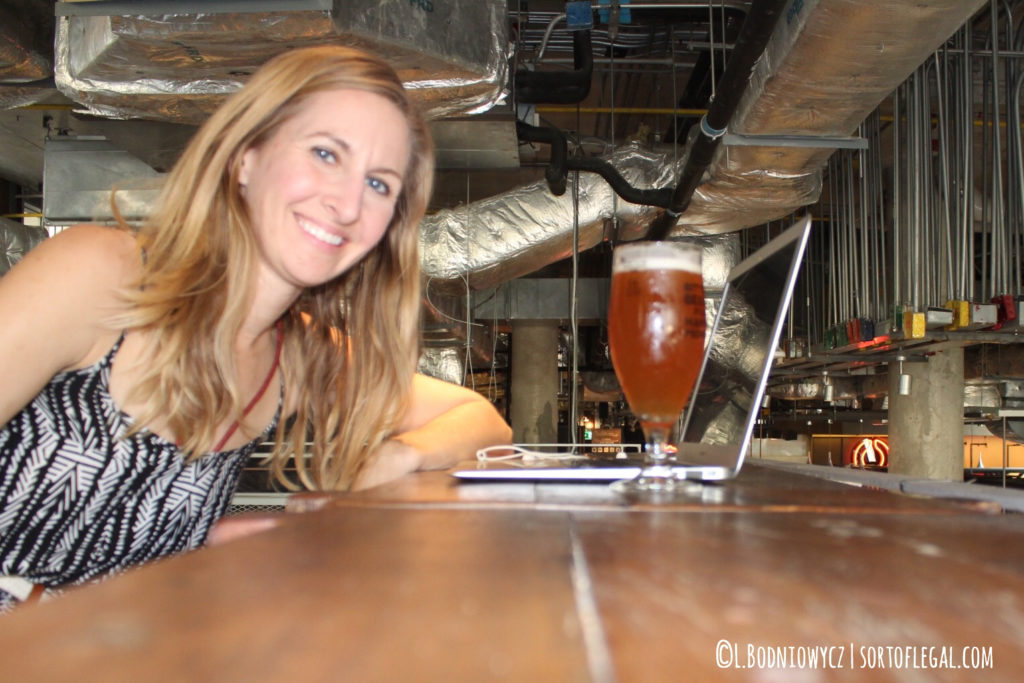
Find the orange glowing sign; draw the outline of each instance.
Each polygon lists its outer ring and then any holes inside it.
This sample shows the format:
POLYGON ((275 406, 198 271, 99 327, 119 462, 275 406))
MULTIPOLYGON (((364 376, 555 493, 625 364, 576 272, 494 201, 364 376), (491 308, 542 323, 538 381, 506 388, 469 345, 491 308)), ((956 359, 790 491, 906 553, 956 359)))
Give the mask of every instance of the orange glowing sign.
POLYGON ((889 446, 886 437, 865 437, 854 440, 849 452, 848 460, 853 467, 888 467, 889 446))

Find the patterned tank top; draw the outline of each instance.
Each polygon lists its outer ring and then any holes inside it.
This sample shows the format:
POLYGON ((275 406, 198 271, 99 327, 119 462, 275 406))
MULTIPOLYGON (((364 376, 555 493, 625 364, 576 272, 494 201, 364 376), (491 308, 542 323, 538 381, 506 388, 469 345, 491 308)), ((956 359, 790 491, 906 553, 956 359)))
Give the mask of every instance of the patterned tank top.
MULTIPOLYGON (((245 462, 257 446, 273 432, 280 418, 281 402, 271 424, 260 437, 236 449, 212 453, 188 464, 176 445, 146 430, 124 439, 132 419, 118 409, 109 392, 110 369, 123 339, 123 335, 104 358, 89 367, 57 374, 31 403, 0 429, 0 575, 14 575, 51 588, 82 583, 152 559, 201 546, 214 522, 226 511, 245 462)), ((10 608, 15 598, 0 589, 0 612, 10 608)))

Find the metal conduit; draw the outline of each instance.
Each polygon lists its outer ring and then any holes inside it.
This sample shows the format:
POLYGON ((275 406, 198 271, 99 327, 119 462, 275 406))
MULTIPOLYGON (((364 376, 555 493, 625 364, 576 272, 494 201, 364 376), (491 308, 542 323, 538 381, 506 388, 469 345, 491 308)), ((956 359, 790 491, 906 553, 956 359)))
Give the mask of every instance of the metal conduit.
MULTIPOLYGON (((902 214, 900 210, 902 203, 902 195, 899 182, 893 182, 893 200, 894 204, 892 236, 894 268, 892 277, 893 285, 892 289, 893 297, 891 301, 894 314, 902 290, 903 282, 901 270, 895 265, 901 262, 902 252, 902 241, 900 237, 902 233, 902 214)), ((902 112, 900 105, 899 88, 892 97, 893 116, 892 133, 893 145, 892 143, 893 154, 892 165, 894 178, 901 177, 902 170, 899 149, 897 142, 901 134, 902 112)))
MULTIPOLYGON (((1022 153, 1022 132, 1019 125, 1008 125, 1008 145, 1011 150, 1007 171, 1009 187, 1016 184, 1016 191, 1007 192, 1011 202, 1008 208, 1008 215, 1012 220, 1008 227, 1012 249, 1009 255, 1009 264, 1020 264, 1024 256, 1024 244, 1020 241, 1024 234, 1024 153, 1022 153)), ((1021 121, 1019 102, 1021 87, 1024 80, 1024 71, 1018 59, 1007 60, 1006 78, 1007 90, 1007 123, 1016 123, 1021 121)), ((1008 47, 1019 53, 1024 38, 1024 34, 1012 36, 1014 21, 1008 9, 1008 47)), ((1021 292, 1022 276, 1019 268, 1013 266, 1010 271, 1011 279, 1009 286, 1014 293, 1021 292)))
POLYGON ((972 272, 969 266, 974 257, 974 242, 971 238, 973 227, 974 202, 973 137, 973 81, 970 55, 972 43, 972 38, 969 23, 962 28, 963 39, 962 46, 964 53, 959 61, 961 70, 961 88, 958 111, 972 111, 972 116, 957 131, 961 143, 963 164, 960 168, 960 219, 961 240, 960 281, 959 290, 953 292, 961 300, 973 300, 974 293, 972 272))
POLYGON ((822 237, 821 287, 810 288, 808 310, 826 329, 856 318, 891 321, 896 329, 901 310, 921 312, 956 300, 987 304, 999 297, 1024 295, 1024 145, 1021 104, 1024 76, 1024 32, 1015 30, 1015 3, 994 0, 987 11, 984 34, 973 35, 969 22, 900 85, 887 103, 890 111, 876 111, 861 124, 857 134, 869 141, 867 150, 838 150, 827 163, 827 204, 821 208, 829 216, 828 235, 822 237), (885 190, 883 166, 891 166, 891 185, 885 190), (892 156, 884 160, 880 151, 890 144, 892 156))
POLYGON ((1001 135, 999 125, 1001 117, 1000 106, 1000 76, 998 3, 992 2, 990 6, 991 27, 992 107, 993 118, 992 135, 992 153, 990 159, 992 166, 992 237, 991 260, 992 284, 991 294, 1006 290, 1005 265, 999 255, 1005 254, 1004 213, 1002 194, 1002 158, 1001 135))

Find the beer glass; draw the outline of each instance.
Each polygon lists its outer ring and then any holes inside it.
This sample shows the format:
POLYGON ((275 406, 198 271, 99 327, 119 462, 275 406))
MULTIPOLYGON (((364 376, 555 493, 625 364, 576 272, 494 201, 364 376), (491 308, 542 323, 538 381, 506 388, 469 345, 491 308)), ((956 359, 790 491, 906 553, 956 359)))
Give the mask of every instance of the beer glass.
POLYGON ((669 465, 666 444, 670 432, 690 397, 701 365, 705 335, 705 315, 700 247, 688 243, 644 241, 618 246, 614 252, 608 327, 610 350, 614 369, 631 410, 640 421, 646 438, 645 461, 638 478, 615 483, 612 488, 621 493, 672 491, 678 485, 669 465))

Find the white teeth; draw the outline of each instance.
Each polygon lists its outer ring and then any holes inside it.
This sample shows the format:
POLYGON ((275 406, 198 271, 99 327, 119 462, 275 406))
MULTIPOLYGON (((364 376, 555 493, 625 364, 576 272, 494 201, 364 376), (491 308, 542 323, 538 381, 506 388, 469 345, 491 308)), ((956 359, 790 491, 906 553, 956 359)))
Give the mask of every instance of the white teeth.
POLYGON ((339 246, 345 241, 342 237, 329 232, 304 220, 299 219, 298 223, 301 229, 317 239, 333 246, 339 246))

